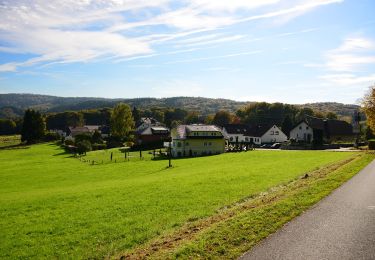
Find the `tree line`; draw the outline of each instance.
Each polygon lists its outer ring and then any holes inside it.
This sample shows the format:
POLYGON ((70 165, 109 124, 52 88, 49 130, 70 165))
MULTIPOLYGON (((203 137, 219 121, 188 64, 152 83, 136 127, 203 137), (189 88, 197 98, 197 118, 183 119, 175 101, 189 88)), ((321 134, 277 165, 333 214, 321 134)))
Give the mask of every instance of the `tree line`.
MULTIPOLYGON (((221 126, 232 123, 238 124, 239 123, 255 125, 270 125, 275 124, 281 127, 285 133, 289 133, 292 127, 307 115, 323 118, 337 119, 337 115, 332 112, 325 113, 308 108, 289 104, 260 102, 247 105, 239 109, 235 112, 231 112, 227 110, 220 110, 215 113, 204 115, 196 111, 191 111, 180 108, 172 108, 154 107, 147 109, 142 109, 135 107, 131 108, 129 105, 121 104, 123 110, 126 105, 126 115, 131 118, 133 123, 130 123, 130 128, 134 128, 134 125, 143 117, 151 117, 171 128, 181 124, 189 124, 198 123, 213 124, 221 126)), ((22 121, 26 122, 26 125, 31 123, 24 120, 29 117, 33 119, 30 121, 41 121, 39 117, 43 118, 45 131, 50 130, 59 129, 65 131, 71 126, 96 125, 102 125, 111 126, 115 132, 113 116, 118 109, 118 105, 114 108, 107 108, 78 111, 70 111, 55 113, 42 114, 34 110, 36 114, 32 114, 30 109, 26 111, 23 120, 18 120, 6 119, 0 120, 0 134, 16 134, 23 133, 22 121)), ((371 118, 368 122, 371 124, 371 118)), ((371 109, 366 111, 372 111, 371 109)))

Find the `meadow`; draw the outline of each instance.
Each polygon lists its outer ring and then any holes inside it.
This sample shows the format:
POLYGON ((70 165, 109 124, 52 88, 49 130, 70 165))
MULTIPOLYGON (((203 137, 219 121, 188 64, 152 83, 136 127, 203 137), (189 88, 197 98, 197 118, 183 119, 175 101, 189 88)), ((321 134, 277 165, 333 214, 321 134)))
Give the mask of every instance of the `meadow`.
MULTIPOLYGON (((0 150, 0 258, 98 258, 114 256, 122 252, 131 250, 152 240, 180 228, 185 224, 209 217, 229 205, 268 190, 275 186, 289 183, 299 177, 322 166, 346 159, 355 154, 350 152, 343 153, 318 151, 256 151, 224 154, 215 156, 173 160, 173 168, 167 168, 167 160, 152 160, 150 154, 148 160, 133 160, 115 163, 92 165, 73 157, 54 144, 41 144, 9 150, 0 150)), ((104 152, 96 151, 88 154, 86 158, 108 158, 109 151, 104 152)), ((112 151, 117 153, 118 149, 112 151)))

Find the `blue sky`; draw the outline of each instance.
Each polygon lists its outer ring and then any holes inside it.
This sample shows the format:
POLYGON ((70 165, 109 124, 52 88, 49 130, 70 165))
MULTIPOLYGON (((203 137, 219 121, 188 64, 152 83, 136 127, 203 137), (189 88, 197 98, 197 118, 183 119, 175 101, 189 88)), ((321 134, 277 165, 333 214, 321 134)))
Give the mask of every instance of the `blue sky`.
POLYGON ((233 99, 243 101, 260 101, 294 103, 329 101, 355 103, 375 81, 375 1, 371 0, 202 0, 179 1, 159 0, 37 0, 33 1, 19 0, 6 1, 0 0, 0 93, 33 93, 63 96, 89 96, 114 98, 196 96, 233 99))

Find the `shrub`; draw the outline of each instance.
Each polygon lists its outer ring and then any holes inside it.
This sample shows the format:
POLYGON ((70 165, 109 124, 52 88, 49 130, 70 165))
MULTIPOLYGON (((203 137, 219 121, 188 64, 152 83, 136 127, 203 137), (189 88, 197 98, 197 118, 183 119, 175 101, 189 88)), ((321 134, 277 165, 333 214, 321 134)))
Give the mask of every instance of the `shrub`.
POLYGON ((107 148, 112 148, 121 147, 123 146, 123 142, 122 142, 121 138, 116 137, 114 136, 110 136, 107 140, 107 148))
POLYGON ((74 145, 74 141, 70 139, 68 139, 64 141, 64 144, 67 146, 73 146, 74 145))
POLYGON ((74 137, 75 141, 76 144, 82 141, 87 141, 91 143, 91 136, 90 134, 82 133, 83 134, 79 134, 74 137))
POLYGON ((370 143, 368 144, 369 150, 375 150, 375 139, 370 140, 368 142, 370 143))
POLYGON ((51 132, 47 132, 44 136, 43 140, 44 139, 46 141, 56 141, 60 140, 60 135, 57 133, 51 132))
POLYGON ((95 150, 102 150, 107 148, 107 145, 102 143, 100 144, 96 143, 92 145, 92 149, 95 150))
POLYGON ((92 146, 90 142, 87 140, 83 140, 76 143, 77 148, 77 152, 81 155, 86 153, 87 152, 92 150, 92 146))
POLYGON ((99 133, 96 129, 91 138, 91 142, 94 144, 102 144, 103 142, 102 135, 101 137, 100 131, 99 133))
POLYGON ((129 147, 130 147, 134 146, 134 142, 128 141, 127 143, 126 141, 126 146, 129 147))

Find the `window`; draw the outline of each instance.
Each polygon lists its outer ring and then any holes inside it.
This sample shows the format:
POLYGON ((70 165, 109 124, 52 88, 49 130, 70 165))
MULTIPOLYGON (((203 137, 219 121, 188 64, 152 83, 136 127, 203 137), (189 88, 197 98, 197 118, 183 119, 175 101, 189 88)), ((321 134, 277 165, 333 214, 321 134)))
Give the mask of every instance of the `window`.
POLYGON ((279 131, 275 131, 275 135, 279 135, 279 131))
POLYGON ((274 131, 270 131, 270 135, 274 135, 274 131))
POLYGON ((308 128, 310 127, 306 126, 306 130, 310 129, 308 128))
POLYGON ((245 141, 248 141, 250 139, 247 137, 246 136, 245 141))
POLYGON ((302 130, 302 126, 299 126, 299 129, 302 130))
POLYGON ((230 137, 230 141, 233 141, 233 137, 230 137))

